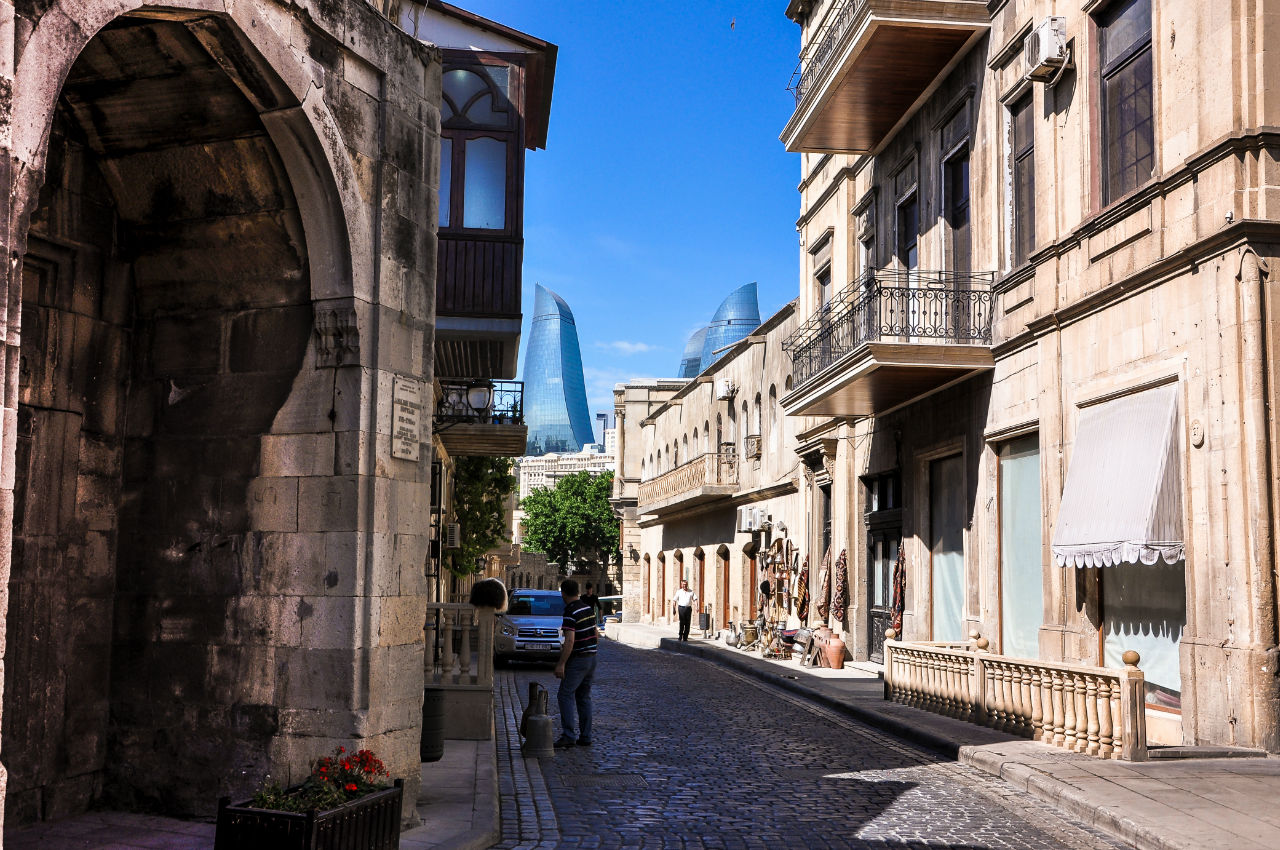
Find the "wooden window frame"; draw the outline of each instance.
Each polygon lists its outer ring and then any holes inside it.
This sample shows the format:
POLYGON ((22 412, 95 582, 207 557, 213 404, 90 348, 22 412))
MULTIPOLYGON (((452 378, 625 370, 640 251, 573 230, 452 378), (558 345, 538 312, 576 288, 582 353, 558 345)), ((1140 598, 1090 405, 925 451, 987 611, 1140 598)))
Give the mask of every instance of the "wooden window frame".
MULTIPOLYGON (((1132 44, 1104 64, 1103 44, 1107 36, 1107 29, 1116 22, 1122 10, 1130 4, 1142 0, 1114 0, 1092 10, 1092 43, 1091 60, 1098 73, 1092 75, 1091 86, 1094 95, 1096 126, 1095 139, 1099 153, 1096 163, 1095 185, 1099 193, 1102 207, 1106 207, 1150 182, 1158 171, 1158 152, 1156 146, 1156 64, 1154 31, 1155 3, 1151 3, 1146 39, 1132 44), (1108 120, 1107 82, 1132 69, 1145 56, 1150 68, 1150 77, 1146 81, 1149 99, 1149 121, 1151 170, 1149 174, 1135 178, 1133 185, 1112 185, 1117 175, 1112 174, 1110 158, 1113 147, 1123 136, 1137 133, 1137 125, 1120 134, 1116 133, 1108 120)), ((1128 169, 1118 168, 1119 175, 1128 169)))
POLYGON ((1035 166, 1034 99, 1032 91, 1028 89, 1009 105, 1010 131, 1010 163, 1011 209, 1013 214, 1011 255, 1014 267, 1019 267, 1028 262, 1035 248, 1035 166), (1019 202, 1021 198, 1019 176, 1023 168, 1028 169, 1029 185, 1025 207, 1019 202), (1028 117, 1028 139, 1020 140, 1018 130, 1019 117, 1025 112, 1028 117))

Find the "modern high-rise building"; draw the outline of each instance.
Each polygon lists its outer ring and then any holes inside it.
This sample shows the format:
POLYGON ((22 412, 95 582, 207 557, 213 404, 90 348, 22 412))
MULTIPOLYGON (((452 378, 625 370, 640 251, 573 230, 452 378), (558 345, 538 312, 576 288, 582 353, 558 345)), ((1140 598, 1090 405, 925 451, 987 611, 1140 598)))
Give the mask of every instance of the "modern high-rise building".
POLYGON ((705 326, 692 333, 687 342, 682 357, 678 374, 679 378, 694 378, 701 372, 702 350, 708 330, 705 326))
POLYGON ((526 455, 541 455, 550 452, 576 452, 594 441, 593 427, 587 403, 581 353, 573 313, 561 297, 539 284, 535 294, 535 309, 524 362, 525 419, 528 429, 526 455))
POLYGON ((705 370, 719 358, 717 352, 738 341, 761 324, 758 304, 757 283, 751 282, 740 287, 728 295, 720 305, 713 317, 704 340, 700 367, 705 370))
POLYGON ((695 377, 718 359, 717 353, 743 338, 760 325, 760 317, 756 281, 735 289, 720 304, 710 324, 695 331, 689 338, 685 346, 677 376, 686 379, 695 377))

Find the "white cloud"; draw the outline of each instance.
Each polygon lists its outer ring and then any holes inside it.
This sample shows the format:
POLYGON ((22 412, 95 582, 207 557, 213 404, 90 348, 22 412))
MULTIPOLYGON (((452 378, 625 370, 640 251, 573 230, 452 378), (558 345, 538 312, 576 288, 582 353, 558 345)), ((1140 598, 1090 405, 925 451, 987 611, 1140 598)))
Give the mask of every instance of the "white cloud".
POLYGON ((622 340, 617 340, 608 342, 596 342, 595 346, 599 348, 610 349, 628 355, 652 352, 662 350, 660 347, 641 342, 637 342, 622 340))

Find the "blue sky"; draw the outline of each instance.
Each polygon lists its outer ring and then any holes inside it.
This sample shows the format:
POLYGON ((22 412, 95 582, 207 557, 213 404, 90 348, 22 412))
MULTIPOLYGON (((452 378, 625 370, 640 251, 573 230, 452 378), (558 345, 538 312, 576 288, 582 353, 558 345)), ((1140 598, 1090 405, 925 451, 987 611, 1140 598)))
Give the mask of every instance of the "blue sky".
POLYGON ((797 295, 799 155, 786 153, 777 137, 795 105, 786 88, 799 48, 799 29, 783 15, 784 0, 742 2, 651 0, 644 3, 554 0, 456 0, 462 7, 558 45, 559 50, 547 149, 527 153, 524 282, 526 338, 536 282, 547 286, 568 301, 577 322, 591 413, 612 409, 612 385, 633 378, 674 377, 687 335, 708 320, 724 296, 744 282, 758 281, 763 319, 797 295))

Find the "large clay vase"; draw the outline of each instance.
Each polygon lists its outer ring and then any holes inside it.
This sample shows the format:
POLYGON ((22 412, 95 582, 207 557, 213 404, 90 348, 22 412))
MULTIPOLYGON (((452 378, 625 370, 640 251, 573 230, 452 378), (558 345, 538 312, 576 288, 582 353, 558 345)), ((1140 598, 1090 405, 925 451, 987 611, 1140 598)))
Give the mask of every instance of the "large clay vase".
POLYGON ((842 669, 844 664, 844 659, 846 646, 842 639, 836 638, 831 638, 822 645, 822 650, 827 661, 829 667, 833 669, 842 669))

